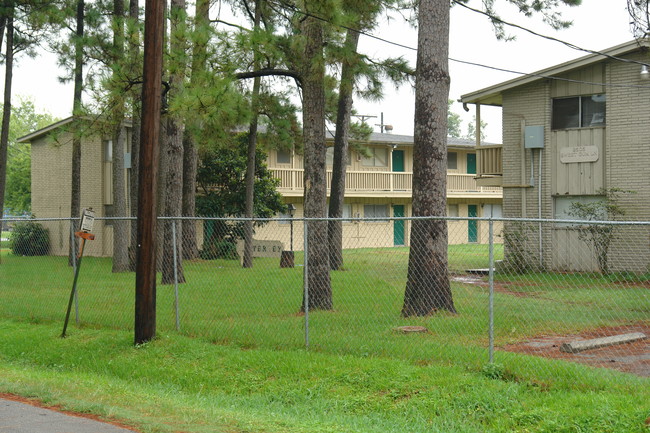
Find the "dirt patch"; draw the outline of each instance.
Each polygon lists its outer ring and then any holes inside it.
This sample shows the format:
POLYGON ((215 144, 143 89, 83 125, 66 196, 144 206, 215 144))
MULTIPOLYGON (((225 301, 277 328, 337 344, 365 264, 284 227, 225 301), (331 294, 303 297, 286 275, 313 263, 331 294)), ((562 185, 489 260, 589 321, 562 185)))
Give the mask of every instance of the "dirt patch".
POLYGON ((33 406, 55 411, 61 413, 72 416, 89 419, 133 431, 134 433, 138 433, 140 430, 136 430, 131 426, 112 420, 106 419, 96 415, 67 410, 63 410, 59 405, 49 405, 35 399, 22 397, 12 394, 4 393, 0 393, 0 399, 15 401, 33 406))
POLYGON ((650 324, 644 323, 635 325, 608 327, 599 328, 572 335, 545 335, 537 336, 525 342, 507 345, 497 348, 500 350, 580 363, 596 367, 607 368, 650 378, 650 324), (561 344, 573 341, 585 340, 629 333, 641 332, 649 337, 644 340, 575 353, 565 353, 560 351, 561 344))

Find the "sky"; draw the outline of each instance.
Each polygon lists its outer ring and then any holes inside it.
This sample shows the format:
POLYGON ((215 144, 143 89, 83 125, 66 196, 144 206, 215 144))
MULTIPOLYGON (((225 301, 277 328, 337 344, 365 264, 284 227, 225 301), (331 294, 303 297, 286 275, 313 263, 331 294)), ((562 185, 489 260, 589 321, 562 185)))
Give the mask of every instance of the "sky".
MULTIPOLYGON (((450 58, 526 73, 537 71, 588 54, 516 29, 507 29, 508 34, 517 37, 513 42, 498 41, 488 20, 483 16, 455 5, 451 11, 450 34, 450 58)), ((503 19, 584 48, 598 51, 632 40, 625 0, 582 0, 582 6, 561 9, 563 18, 573 21, 573 27, 556 32, 543 23, 539 17, 526 18, 507 5, 499 10, 503 19)), ((13 83, 13 95, 32 98, 39 112, 48 112, 60 118, 70 116, 72 107, 72 84, 61 84, 57 77, 64 73, 57 68, 55 55, 43 53, 34 59, 19 57, 13 83)), ((397 89, 386 83, 385 99, 379 102, 355 101, 354 106, 358 113, 378 117, 367 120, 370 125, 379 124, 382 112, 385 124, 393 125, 393 134, 413 135, 414 91, 410 85, 404 85, 397 89)), ((404 56, 414 65, 416 57, 417 32, 399 19, 392 19, 372 32, 382 38, 411 48, 401 47, 366 36, 360 38, 360 51, 373 57, 404 56)), ((463 95, 520 76, 518 75, 450 61, 451 88, 449 97, 456 101, 463 95)), ((486 129, 486 141, 496 143, 501 141, 501 108, 481 107, 481 117, 488 125, 486 129)), ((460 103, 455 103, 451 109, 463 117, 463 134, 474 115, 474 107, 470 105, 470 113, 465 113, 460 103)), ((478 2, 471 0, 470 5, 477 7, 478 2)))

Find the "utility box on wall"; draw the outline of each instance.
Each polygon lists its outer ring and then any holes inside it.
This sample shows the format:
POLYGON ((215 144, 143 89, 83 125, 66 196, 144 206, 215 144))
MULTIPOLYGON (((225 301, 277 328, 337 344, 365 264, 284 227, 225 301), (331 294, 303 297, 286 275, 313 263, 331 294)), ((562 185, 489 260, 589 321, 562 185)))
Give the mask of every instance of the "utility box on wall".
POLYGON ((544 148, 544 126, 526 126, 525 128, 524 147, 527 149, 531 149, 544 148))

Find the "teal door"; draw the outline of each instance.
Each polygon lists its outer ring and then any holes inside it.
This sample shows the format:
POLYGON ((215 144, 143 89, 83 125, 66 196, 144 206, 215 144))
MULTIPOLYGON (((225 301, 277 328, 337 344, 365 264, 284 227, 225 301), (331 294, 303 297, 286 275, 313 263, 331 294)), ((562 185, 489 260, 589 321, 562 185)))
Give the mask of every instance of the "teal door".
MULTIPOLYGON (((403 246, 405 238, 405 220, 393 220, 394 228, 394 246, 403 246)), ((393 205, 393 217, 404 217, 404 205, 393 205)))
MULTIPOLYGON (((478 242, 478 220, 468 220, 468 243, 474 243, 478 242)), ((468 217, 477 217, 478 215, 477 209, 477 205, 468 205, 468 217)))
POLYGON ((393 150, 392 155, 392 171, 395 172, 404 172, 404 151, 402 150, 393 150))
POLYGON ((467 154, 467 173, 470 174, 476 174, 477 172, 477 165, 476 154, 472 153, 468 153, 470 154, 467 154))

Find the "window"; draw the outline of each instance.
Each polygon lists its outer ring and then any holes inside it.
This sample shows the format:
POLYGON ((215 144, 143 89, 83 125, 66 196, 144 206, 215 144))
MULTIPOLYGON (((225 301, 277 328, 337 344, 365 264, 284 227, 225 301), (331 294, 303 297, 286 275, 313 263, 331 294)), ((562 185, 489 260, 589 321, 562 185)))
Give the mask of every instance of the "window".
POLYGON ((448 169, 457 169, 457 153, 455 152, 448 152, 447 155, 447 161, 448 169))
MULTIPOLYGON (((352 206, 353 205, 344 203, 342 207, 342 214, 341 218, 351 218, 352 216, 352 206)), ((326 216, 329 217, 329 204, 328 202, 328 206, 326 209, 326 216)))
MULTIPOLYGON (((326 157, 326 163, 329 167, 333 165, 334 152, 334 148, 333 147, 329 147, 327 148, 326 157)), ((347 156, 346 165, 351 165, 351 153, 352 152, 348 151, 347 156)))
POLYGON ((502 206, 501 204, 485 204, 483 210, 483 217, 501 218, 503 217, 502 206))
POLYGON ((364 218, 385 218, 389 216, 387 203, 382 205, 364 205, 364 218))
POLYGON ((277 163, 280 164, 290 164, 291 162, 291 155, 290 151, 281 149, 280 149, 278 150, 277 151, 277 163))
POLYGON ((351 218, 352 216, 352 205, 350 204, 344 204, 343 206, 342 213, 342 217, 345 218, 351 218))
POLYGON ((598 126, 604 126, 606 119, 606 95, 602 94, 598 95, 553 99, 552 130, 575 128, 582 128, 598 126))
POLYGON ((459 208, 458 204, 449 204, 447 207, 447 216, 452 217, 458 217, 459 215, 459 208))
POLYGON ((363 166, 372 167, 387 167, 388 163, 388 148, 371 148, 368 149, 370 156, 368 157, 363 157, 362 164, 363 166))
POLYGON ((113 145, 112 140, 107 140, 103 142, 104 163, 105 162, 112 162, 113 158, 113 145))

